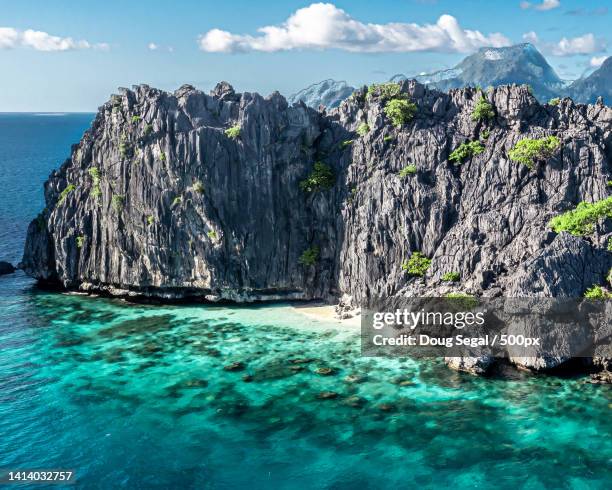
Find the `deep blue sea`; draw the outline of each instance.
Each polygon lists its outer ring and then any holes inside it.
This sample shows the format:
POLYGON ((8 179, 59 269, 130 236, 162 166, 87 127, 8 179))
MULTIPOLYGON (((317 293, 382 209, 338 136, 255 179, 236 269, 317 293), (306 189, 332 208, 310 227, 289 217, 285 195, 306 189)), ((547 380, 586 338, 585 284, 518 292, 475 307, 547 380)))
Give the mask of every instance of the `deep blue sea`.
MULTIPOLYGON (((612 395, 610 387, 592 386, 583 380, 519 375, 511 379, 482 379, 459 374, 434 361, 362 359, 357 332, 332 322, 313 319, 284 304, 264 307, 168 306, 130 305, 121 301, 38 291, 32 281, 19 273, 0 278, 0 469, 72 469, 77 474, 76 488, 261 489, 374 489, 383 488, 612 489, 612 395)), ((48 174, 62 163, 94 115, 0 115, 0 260, 20 261, 27 223, 44 207, 42 185, 48 174)))

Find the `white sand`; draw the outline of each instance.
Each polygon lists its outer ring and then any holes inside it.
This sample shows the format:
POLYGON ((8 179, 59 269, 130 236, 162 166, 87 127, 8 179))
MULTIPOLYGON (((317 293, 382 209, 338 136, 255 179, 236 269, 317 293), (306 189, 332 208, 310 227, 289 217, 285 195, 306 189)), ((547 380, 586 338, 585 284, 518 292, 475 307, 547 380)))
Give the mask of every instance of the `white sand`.
POLYGON ((356 315, 351 318, 345 319, 338 318, 333 305, 322 303, 295 303, 291 305, 295 311, 312 319, 324 322, 330 324, 335 324, 339 326, 343 329, 359 330, 361 325, 361 319, 360 315, 356 315))

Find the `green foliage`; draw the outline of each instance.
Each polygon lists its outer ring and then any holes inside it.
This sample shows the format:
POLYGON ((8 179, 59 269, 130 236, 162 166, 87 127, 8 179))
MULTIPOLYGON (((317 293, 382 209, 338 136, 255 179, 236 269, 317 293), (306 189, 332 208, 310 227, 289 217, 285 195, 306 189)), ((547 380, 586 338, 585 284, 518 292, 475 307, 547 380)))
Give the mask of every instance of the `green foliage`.
POLYGON ((485 148, 479 141, 470 141, 472 142, 463 143, 451 153, 449 157, 449 161, 454 162, 456 166, 462 164, 466 160, 476 155, 483 153, 485 148))
POLYGON ((352 140, 346 140, 341 143, 340 146, 343 149, 353 144, 354 140, 350 139, 352 140))
POLYGON ((610 252, 612 252, 612 238, 609 238, 607 246, 607 250, 610 252))
POLYGON ((595 300, 599 300, 612 299, 612 294, 600 286, 596 285, 586 290, 584 294, 584 298, 595 300))
POLYGON ((83 235, 76 237, 76 242, 77 248, 81 249, 85 241, 85 237, 83 235))
POLYGON ((119 152, 121 157, 124 158, 129 158, 134 155, 133 154, 133 150, 132 146, 128 143, 124 141, 122 141, 119 146, 119 152))
POLYGON ((310 175, 299 183, 300 189, 309 193, 331 189, 335 183, 335 175, 331 167, 321 162, 316 162, 310 175))
POLYGON ((383 138, 383 141, 388 142, 395 140, 395 137, 392 135, 388 135, 383 138))
POLYGON ((549 105, 554 106, 558 106, 560 104, 561 100, 560 98, 552 98, 548 103, 549 105))
POLYGON ((196 181, 193 186, 193 190, 196 192, 201 194, 204 193, 205 189, 203 183, 200 181, 196 181))
POLYGON ((612 180, 608 180, 607 182, 607 186, 610 187, 612 187, 612 180))
POLYGON ((450 300, 458 308, 466 310, 470 310, 477 306, 478 306, 478 300, 474 296, 464 293, 457 292, 453 293, 448 293, 445 297, 450 300))
POLYGON ((228 138, 232 139, 236 139, 240 136, 241 132, 241 125, 237 124, 225 130, 225 134, 228 138))
POLYGON ((88 172, 92 180, 92 186, 91 195, 95 200, 102 195, 100 184, 101 175, 99 169, 96 167, 91 167, 88 172))
POLYGON ((582 236, 587 235, 593 232, 594 226, 600 219, 612 218, 612 197, 592 203, 584 202, 579 203, 576 208, 553 218, 549 223, 549 227, 557 233, 564 231, 577 236, 582 236))
POLYGON ((306 266, 311 266, 315 265, 318 261, 320 253, 320 250, 318 246, 313 246, 306 249, 301 255, 298 260, 299 263, 306 266))
POLYGON ((408 165, 400 170, 399 174, 399 177, 404 178, 417 173, 417 169, 416 165, 412 164, 408 165))
POLYGON ((495 112, 492 104, 488 102, 484 96, 482 95, 476 104, 471 116, 473 121, 487 121, 493 119, 495 116, 495 112))
POLYGON ((456 272, 448 272, 443 275, 441 279, 446 282, 456 282, 460 280, 460 274, 456 272))
POLYGON ((369 125, 367 123, 363 122, 358 126, 356 131, 358 135, 362 137, 369 133, 370 129, 369 125))
POLYGON ((482 131, 480 137, 481 135, 482 139, 487 140, 490 136, 490 130, 486 129, 482 131))
POLYGON ((73 184, 69 184, 60 194, 57 203, 57 205, 61 205, 70 193, 76 189, 76 186, 73 184))
POLYGON ((367 95, 366 96, 368 100, 374 96, 378 96, 380 98, 384 100, 399 96, 401 88, 398 83, 388 82, 390 83, 377 84, 373 84, 368 87, 367 95))
POLYGON ((163 152, 161 152, 159 157, 161 161, 166 161, 166 154, 163 152))
POLYGON ((154 221, 155 221, 154 216, 150 215, 147 218, 147 224, 149 225, 153 225, 154 221))
POLYGON ((141 121, 141 117, 137 115, 133 115, 131 119, 132 124, 136 124, 140 122, 141 121))
POLYGON ((531 139, 529 138, 519 141, 508 154, 511 160, 521 163, 532 169, 538 160, 545 160, 551 157, 561 144, 559 137, 551 136, 539 139, 531 139))
POLYGON ((111 205, 115 212, 120 213, 123 211, 125 201, 125 197, 121 195, 113 195, 111 199, 111 205))
POLYGON ((207 236, 212 240, 215 240, 217 237, 217 233, 213 230, 211 230, 207 232, 207 236))
POLYGON ((182 196, 178 196, 176 197, 175 197, 171 205, 173 207, 174 207, 182 203, 182 196))
POLYGON ((149 135, 153 132, 153 128, 152 124, 146 124, 143 130, 143 134, 145 137, 149 135))
POLYGON ((385 115, 391 120, 392 124, 398 128, 407 123, 412 119, 417 111, 417 105, 410 101, 410 100, 398 98, 393 99, 388 101, 384 108, 385 115))
POLYGON ((403 262, 401 266, 402 270, 403 270, 414 276, 424 276, 431 264, 431 259, 425 257, 422 253, 417 251, 412 254, 408 261, 403 262))

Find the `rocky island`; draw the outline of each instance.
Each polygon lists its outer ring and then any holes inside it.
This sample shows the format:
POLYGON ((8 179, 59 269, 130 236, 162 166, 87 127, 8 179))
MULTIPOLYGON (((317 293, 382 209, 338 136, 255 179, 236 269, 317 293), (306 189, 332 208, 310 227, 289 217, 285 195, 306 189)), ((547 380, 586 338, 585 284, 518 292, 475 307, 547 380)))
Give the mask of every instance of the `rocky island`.
POLYGON ((359 305, 376 296, 444 296, 450 293, 497 297, 581 297, 589 290, 606 297, 612 258, 610 251, 612 204, 610 166, 612 158, 612 109, 602 104, 580 105, 567 98, 541 105, 526 86, 436 91, 411 80, 360 88, 336 109, 317 111, 300 102, 290 106, 281 94, 236 93, 228 83, 219 83, 209 95, 187 85, 170 94, 144 85, 122 90, 100 108, 95 120, 69 158, 45 183, 46 209, 30 224, 21 268, 40 281, 72 290, 157 298, 247 301, 295 299, 321 299, 359 305))

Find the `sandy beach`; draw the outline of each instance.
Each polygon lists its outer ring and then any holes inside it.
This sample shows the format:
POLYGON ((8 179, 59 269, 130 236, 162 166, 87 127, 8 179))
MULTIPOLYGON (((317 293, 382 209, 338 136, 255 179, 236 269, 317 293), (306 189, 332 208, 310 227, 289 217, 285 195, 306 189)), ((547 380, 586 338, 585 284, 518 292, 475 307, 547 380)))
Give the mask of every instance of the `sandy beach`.
POLYGON ((296 312, 307 316, 313 319, 329 323, 334 323, 336 324, 344 329, 359 330, 361 323, 361 319, 360 315, 356 315, 351 318, 345 319, 339 319, 336 314, 334 307, 335 306, 324 303, 294 303, 292 306, 296 312))

